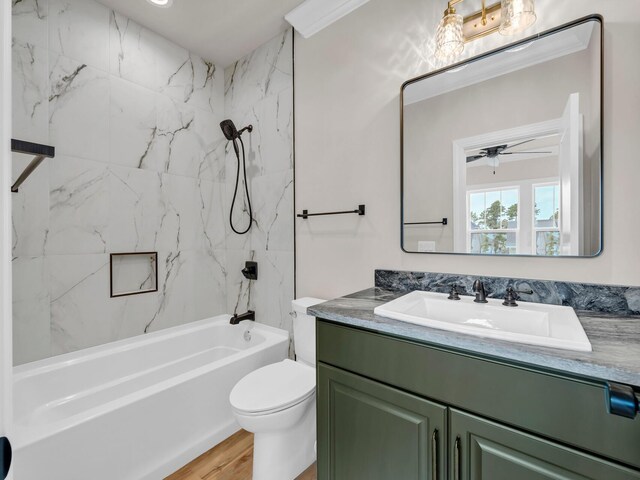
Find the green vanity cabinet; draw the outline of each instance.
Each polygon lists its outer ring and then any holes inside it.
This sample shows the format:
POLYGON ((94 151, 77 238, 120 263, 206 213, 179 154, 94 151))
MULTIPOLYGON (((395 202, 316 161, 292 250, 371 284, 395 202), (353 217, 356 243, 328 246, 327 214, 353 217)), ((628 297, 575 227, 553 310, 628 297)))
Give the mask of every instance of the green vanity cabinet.
POLYGON ((583 480, 640 480, 640 415, 632 420, 609 413, 606 407, 606 391, 604 383, 541 370, 360 329, 317 319, 318 480, 410 480, 414 479, 489 480, 583 480))
POLYGON ((391 479, 414 480, 445 480, 447 407, 390 387, 320 363, 318 367, 319 394, 317 406, 321 420, 318 426, 318 444, 319 456, 326 460, 318 465, 318 478, 338 480, 386 480, 391 479))
POLYGON ((450 478, 454 480, 640 480, 640 473, 624 467, 532 435, 524 433, 467 413, 451 409, 449 415, 450 420, 449 439, 449 464, 450 478))

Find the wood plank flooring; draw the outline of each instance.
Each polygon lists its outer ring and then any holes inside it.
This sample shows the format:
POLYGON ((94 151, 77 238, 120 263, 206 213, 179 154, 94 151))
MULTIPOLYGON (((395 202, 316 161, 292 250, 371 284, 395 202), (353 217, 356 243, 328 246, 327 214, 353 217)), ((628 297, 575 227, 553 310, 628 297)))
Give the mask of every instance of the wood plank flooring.
MULTIPOLYGON (((252 480, 253 434, 240 430, 230 437, 212 449, 206 452, 164 480, 252 480)), ((317 480, 315 463, 295 480, 317 480)))

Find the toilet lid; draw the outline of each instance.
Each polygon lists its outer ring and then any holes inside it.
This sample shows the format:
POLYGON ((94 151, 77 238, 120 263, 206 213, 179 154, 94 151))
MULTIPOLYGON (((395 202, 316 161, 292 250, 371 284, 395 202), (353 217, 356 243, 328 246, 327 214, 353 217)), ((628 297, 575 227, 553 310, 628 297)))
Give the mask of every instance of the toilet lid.
POLYGON ((281 362, 265 366, 250 373, 240 380, 231 391, 230 402, 233 408, 242 412, 255 413, 281 410, 296 404, 310 396, 315 390, 316 381, 314 368, 287 359, 281 362))

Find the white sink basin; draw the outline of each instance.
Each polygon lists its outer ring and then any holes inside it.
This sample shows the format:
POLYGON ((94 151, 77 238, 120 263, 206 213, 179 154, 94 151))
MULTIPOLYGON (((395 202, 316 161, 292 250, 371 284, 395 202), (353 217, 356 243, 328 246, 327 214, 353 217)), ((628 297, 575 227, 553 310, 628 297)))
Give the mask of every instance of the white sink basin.
POLYGON ((439 329, 533 345, 580 351, 592 351, 591 344, 574 310, 570 307, 520 302, 518 307, 503 306, 501 299, 489 299, 487 304, 475 303, 473 297, 461 296, 459 301, 448 300, 446 294, 420 291, 415 291, 375 308, 375 314, 402 321, 439 329))

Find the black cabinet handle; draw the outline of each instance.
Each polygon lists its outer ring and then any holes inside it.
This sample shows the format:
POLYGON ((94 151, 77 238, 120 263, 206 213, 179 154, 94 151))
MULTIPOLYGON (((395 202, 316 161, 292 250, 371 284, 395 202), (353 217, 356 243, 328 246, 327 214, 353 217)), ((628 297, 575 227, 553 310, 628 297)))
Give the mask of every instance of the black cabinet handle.
POLYGON ((455 441, 454 448, 454 480, 460 480, 460 473, 461 467, 460 463, 461 459, 460 453, 461 447, 461 441, 459 436, 457 436, 455 441))
POLYGON ((7 477, 10 469, 12 458, 12 449, 10 441, 5 436, 0 439, 0 459, 2 479, 3 480, 7 477))
POLYGON ((438 480, 439 476, 438 475, 438 469, 439 471, 438 464, 438 429, 434 429, 432 436, 432 480, 438 480))

